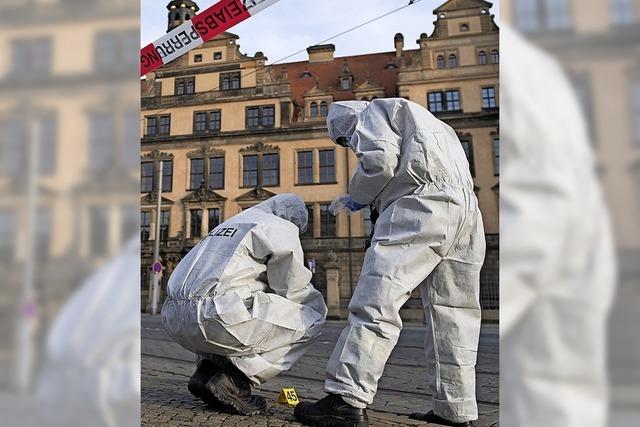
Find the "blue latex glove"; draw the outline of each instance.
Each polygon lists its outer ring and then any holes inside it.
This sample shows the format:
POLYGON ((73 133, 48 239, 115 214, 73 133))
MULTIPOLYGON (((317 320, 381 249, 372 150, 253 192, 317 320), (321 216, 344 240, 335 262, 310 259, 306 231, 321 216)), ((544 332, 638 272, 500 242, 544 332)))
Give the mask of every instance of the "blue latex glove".
POLYGON ((352 212, 356 212, 364 208, 367 205, 362 205, 356 202, 352 199, 350 198, 347 204, 347 208, 352 212))

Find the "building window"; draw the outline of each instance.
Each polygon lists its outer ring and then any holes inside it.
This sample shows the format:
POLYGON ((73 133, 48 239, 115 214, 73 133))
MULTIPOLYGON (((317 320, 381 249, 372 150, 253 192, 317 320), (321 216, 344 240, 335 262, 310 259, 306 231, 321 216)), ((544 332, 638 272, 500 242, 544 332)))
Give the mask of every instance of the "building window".
POLYGON ((461 140, 461 144, 463 148, 464 152, 469 164, 469 169, 472 177, 475 177, 475 169, 473 153, 472 145, 471 141, 465 140, 461 140))
POLYGON ((51 39, 24 39, 12 41, 12 54, 10 62, 11 70, 10 72, 13 76, 22 77, 30 75, 43 75, 50 74, 52 61, 52 46, 51 39))
POLYGON ((321 231, 321 237, 336 237, 336 224, 337 218, 332 215, 329 210, 330 204, 319 204, 320 209, 321 231))
POLYGON ((515 17, 516 27, 523 32, 532 32, 539 31, 543 29, 556 30, 565 30, 571 28, 571 13, 569 0, 517 0, 515 3, 515 17))
POLYGON ((272 105, 266 105, 268 106, 248 107, 246 109, 246 125, 247 129, 256 129, 262 127, 266 128, 274 126, 275 122, 275 107, 272 105))
POLYGON ((146 134, 145 136, 151 137, 158 136, 168 136, 170 133, 170 127, 171 115, 163 115, 161 116, 146 116, 147 123, 146 134))
POLYGON ((446 111, 460 111, 461 109, 460 99, 460 95, 458 90, 445 91, 446 103, 446 111))
POLYGON ((231 72, 229 73, 220 73, 220 86, 221 90, 226 90, 241 89, 241 72, 231 72))
POLYGON ((150 237, 151 217, 151 211, 140 211, 140 240, 143 242, 148 241, 150 237))
POLYGON ((194 61, 195 63, 199 63, 202 62, 203 58, 203 55, 201 54, 195 54, 194 57, 194 61))
POLYGON ((160 241, 164 241, 168 240, 169 236, 170 213, 170 211, 168 210, 162 210, 160 216, 160 241))
POLYGON ((428 108, 430 112, 435 113, 444 111, 443 102, 443 92, 429 92, 428 95, 428 108))
POLYGON ((300 151, 297 153, 298 165, 298 184, 309 184, 313 183, 313 151, 300 151))
POLYGON ((209 189, 224 189, 224 157, 213 157, 209 159, 209 189))
POLYGON ((243 187, 254 187, 258 185, 258 155, 245 155, 243 158, 243 187))
POLYGON ((313 238, 314 236, 314 227, 313 223, 314 215, 314 210, 313 205, 306 205, 306 207, 308 214, 308 219, 307 228, 301 237, 304 238, 313 238))
POLYGON ((457 55, 453 54, 451 54, 449 55, 448 64, 450 68, 454 68, 458 66, 458 62, 457 55))
POLYGON ((327 102, 323 101, 322 101, 320 105, 320 116, 323 117, 327 117, 328 113, 328 106, 327 102))
POLYGON ((497 176, 499 175, 500 163, 500 140, 498 136, 495 136, 492 141, 492 149, 493 159, 494 171, 494 175, 497 176))
POLYGON ((275 110, 274 106, 264 106, 266 107, 262 107, 262 126, 265 127, 273 127, 275 123, 275 110))
POLYGON ((141 193, 148 193, 153 191, 154 175, 154 162, 143 162, 141 165, 141 193))
POLYGON ((320 150, 319 153, 320 183, 332 183, 336 181, 335 176, 335 152, 333 148, 328 150, 320 150))
POLYGON ((222 52, 218 51, 219 52, 214 52, 214 60, 222 60, 222 52))
POLYGON ((205 161, 202 157, 198 159, 191 159, 190 166, 190 188, 193 190, 200 188, 203 185, 205 185, 204 178, 205 174, 204 167, 205 161))
POLYGON ((40 261, 48 258, 50 254, 51 234, 52 226, 51 228, 52 216, 51 208, 47 207, 42 207, 37 209, 36 213, 35 236, 36 253, 35 255, 40 261))
POLYGON ((215 110, 213 111, 199 111, 194 113, 194 133, 198 134, 211 133, 216 133, 220 132, 221 128, 221 110, 215 110))
POLYGON ((486 52, 482 51, 480 51, 478 55, 479 64, 481 65, 485 65, 489 62, 487 60, 487 56, 486 52))
POLYGON ((272 153, 268 154, 263 154, 263 185, 266 187, 279 185, 279 153, 272 153))
POLYGON ((15 257, 16 248, 17 218, 16 214, 14 212, 6 210, 0 210, 0 262, 11 262, 15 257))
POLYGON ((316 102, 312 102, 310 105, 310 113, 311 117, 317 117, 318 115, 318 105, 316 102))
POLYGON ((195 77, 190 77, 186 78, 175 79, 175 95, 195 94, 195 77))
POLYGON ((467 23, 463 23, 461 24, 460 25, 460 32, 468 32, 469 30, 469 24, 467 23))
MULTIPOLYGON (((150 161, 148 162, 142 162, 141 167, 141 193, 147 193, 156 191, 157 187, 157 183, 156 179, 157 173, 157 162, 150 161)), ((172 188, 173 160, 164 160, 163 162, 162 181, 162 192, 171 192, 172 188)))
POLYGON ((162 192, 172 192, 172 187, 173 165, 173 160, 166 160, 162 161, 163 165, 162 176, 162 192))
POLYGON ((258 107, 251 107, 246 109, 246 127, 250 129, 254 128, 258 128, 260 124, 260 108, 258 107))
POLYGON ((491 53, 491 59, 492 63, 497 64, 499 63, 499 54, 498 50, 493 49, 491 53))
POLYGON ((450 90, 443 92, 430 92, 427 94, 428 102, 428 108, 432 113, 445 112, 454 112, 461 111, 460 95, 459 90, 450 90))
POLYGON ((565 30, 571 28, 571 18, 569 0, 547 0, 544 4, 544 8, 546 12, 546 20, 547 28, 553 30, 565 30))
POLYGON ((610 0, 610 6, 611 20, 612 24, 621 26, 630 24, 634 23, 635 19, 635 15, 634 0, 610 0))
POLYGON ((344 90, 350 90, 351 88, 351 78, 347 77, 341 79, 341 89, 344 90))
POLYGON ((243 187, 270 187, 279 186, 279 153, 261 153, 257 154, 243 155, 243 187))
POLYGON ((497 108, 497 105, 495 93, 495 87, 486 87, 481 89, 482 99, 482 106, 483 110, 493 110, 497 108))
POLYGON ((207 113, 205 112, 195 112, 194 115, 194 121, 195 133, 202 133, 206 132, 207 128, 207 113))
POLYGON ((371 235, 373 228, 373 224, 371 218, 371 210, 370 206, 367 206, 362 209, 362 213, 364 225, 364 236, 366 237, 371 236, 371 235))
POLYGON ((209 233, 211 231, 219 225, 220 225, 221 221, 220 210, 219 208, 210 208, 212 209, 208 209, 208 229, 209 233))
POLYGON ((436 61, 436 68, 441 69, 445 68, 445 59, 443 55, 438 55, 436 61))
POLYGON ((190 209, 190 234, 191 238, 200 238, 202 235, 202 216, 203 212, 202 209, 190 209))
MULTIPOLYGON (((114 142, 116 140, 115 127, 116 118, 111 113, 95 112, 89 115, 90 138, 89 140, 90 156, 89 160, 91 170, 98 171, 112 166, 116 160, 117 148, 114 142)), ((150 123, 152 131, 155 127, 157 133, 157 123, 150 123)), ((51 131, 47 131, 43 136, 48 134, 51 131)), ((126 156, 130 158, 135 156, 126 156)))
POLYGON ((91 246, 91 254, 95 256, 103 256, 108 254, 108 209, 102 206, 95 206, 90 208, 89 214, 91 246))
POLYGON ((170 115, 166 115, 162 116, 159 116, 159 119, 158 134, 162 136, 166 136, 170 134, 170 115))
POLYGON ((195 190, 203 186, 210 189, 224 189, 224 156, 215 156, 217 157, 201 158, 197 158, 191 159, 190 166, 190 189, 195 190))
POLYGON ((157 117, 147 117, 147 121, 146 136, 153 136, 157 135, 158 124, 158 120, 157 117))

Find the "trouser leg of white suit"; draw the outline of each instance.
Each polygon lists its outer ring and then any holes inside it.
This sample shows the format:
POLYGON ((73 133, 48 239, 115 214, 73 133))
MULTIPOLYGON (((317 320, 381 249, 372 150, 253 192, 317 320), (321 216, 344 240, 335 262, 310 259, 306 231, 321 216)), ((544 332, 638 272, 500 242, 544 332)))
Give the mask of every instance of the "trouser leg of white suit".
POLYGON ((366 253, 361 275, 349 306, 349 324, 343 331, 329 360, 326 372, 325 391, 370 404, 377 390, 377 385, 390 354, 397 342, 402 325, 399 312, 401 307, 410 297, 412 292, 432 271, 441 259, 428 245, 406 244, 381 244, 377 241, 366 253))
POLYGON ((425 313, 427 331, 425 339, 425 349, 429 385, 432 397, 434 414, 454 422, 463 422, 477 419, 478 413, 475 392, 476 385, 475 368, 481 319, 479 299, 479 265, 448 258, 444 258, 420 287, 425 313))
POLYGON ((295 362, 306 352, 308 348, 313 342, 312 339, 291 344, 260 353, 238 357, 230 357, 229 360, 240 370, 244 373, 253 384, 257 386, 264 383, 282 372, 288 371, 295 362))

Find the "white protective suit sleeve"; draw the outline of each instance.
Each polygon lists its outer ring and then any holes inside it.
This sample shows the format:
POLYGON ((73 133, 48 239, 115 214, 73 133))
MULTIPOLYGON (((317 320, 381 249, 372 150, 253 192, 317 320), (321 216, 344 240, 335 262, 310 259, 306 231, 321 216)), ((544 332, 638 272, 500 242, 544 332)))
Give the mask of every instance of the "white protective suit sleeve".
POLYGON ((400 148, 402 137, 394 124, 399 106, 394 99, 381 99, 373 101, 363 110, 356 115, 339 114, 344 108, 337 108, 332 118, 328 118, 329 126, 335 126, 343 121, 357 121, 354 132, 349 142, 358 159, 358 164, 349 184, 349 193, 354 201, 362 205, 371 204, 393 177, 399 162, 400 148), (339 120, 341 115, 344 120, 339 120))
POLYGON ((254 256, 267 259, 267 276, 269 287, 277 294, 293 302, 303 305, 308 305, 318 312, 323 313, 326 309, 322 296, 311 284, 312 273, 305 267, 302 247, 296 229, 284 223, 282 227, 278 226, 266 233, 263 229, 255 231, 253 244, 254 256))
POLYGON ((270 288, 279 295, 291 301, 305 305, 309 305, 320 313, 327 312, 322 296, 310 283, 312 273, 306 268, 299 234, 305 231, 308 223, 308 212, 303 200, 297 195, 285 193, 276 196, 252 208, 273 214, 289 222, 270 223, 267 229, 261 228, 254 233, 253 250, 253 256, 267 260, 267 277, 270 288))

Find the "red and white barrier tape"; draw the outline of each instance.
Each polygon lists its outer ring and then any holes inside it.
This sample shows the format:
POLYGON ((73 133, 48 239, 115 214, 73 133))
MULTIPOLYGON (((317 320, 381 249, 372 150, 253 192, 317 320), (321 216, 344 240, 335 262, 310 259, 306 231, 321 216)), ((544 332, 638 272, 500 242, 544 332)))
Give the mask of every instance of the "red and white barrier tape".
POLYGON ((256 14, 279 1, 280 0, 222 0, 198 14, 194 15, 192 19, 182 24, 142 49, 140 53, 141 65, 140 76, 144 75, 173 60, 239 23, 256 14))

